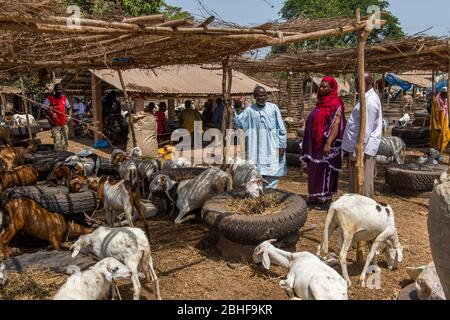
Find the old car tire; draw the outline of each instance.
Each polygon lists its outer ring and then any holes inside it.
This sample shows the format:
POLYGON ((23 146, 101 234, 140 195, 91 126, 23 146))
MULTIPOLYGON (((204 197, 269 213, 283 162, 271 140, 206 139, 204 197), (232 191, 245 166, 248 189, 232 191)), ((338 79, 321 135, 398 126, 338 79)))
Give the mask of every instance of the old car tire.
POLYGON ((17 198, 24 198, 34 200, 41 206, 51 212, 58 213, 67 216, 88 214, 93 212, 97 208, 98 200, 97 193, 92 191, 68 194, 19 194, 13 194, 10 199, 17 198))
POLYGON ((33 186, 25 186, 9 188, 5 190, 1 197, 1 204, 3 208, 7 201, 15 196, 37 194, 37 195, 64 194, 68 194, 69 192, 68 188, 64 186, 54 186, 38 185, 33 186))
POLYGON ((112 163, 111 160, 103 157, 97 157, 95 170, 97 171, 97 176, 105 175, 119 177, 119 166, 115 164, 112 163))
POLYGON ((397 136, 401 138, 403 139, 401 140, 420 139, 429 140, 430 136, 430 131, 428 127, 396 127, 392 128, 392 136, 397 136))
POLYGON ((414 113, 414 117, 419 118, 430 118, 430 114, 425 110, 423 111, 419 111, 414 113))
POLYGON ((424 196, 423 193, 433 191, 434 180, 439 178, 442 173, 448 170, 448 167, 444 165, 428 166, 422 166, 420 170, 409 169, 403 165, 403 166, 387 168, 385 174, 385 180, 388 185, 390 185, 397 194, 407 196, 416 196, 420 195, 424 196))
POLYGON ((296 154, 288 153, 286 155, 286 161, 288 166, 299 167, 301 166, 301 161, 299 160, 300 154, 296 154))
POLYGON ((225 204, 237 196, 235 193, 226 192, 207 201, 203 207, 202 214, 202 219, 208 226, 222 234, 226 239, 242 244, 255 245, 270 239, 282 239, 296 233, 305 223, 307 216, 307 207, 305 201, 299 195, 284 191, 273 189, 266 192, 274 195, 286 206, 282 212, 266 216, 250 216, 238 215, 227 211, 225 204))
POLYGON ((299 143, 300 145, 300 139, 295 139, 289 138, 287 141, 287 145, 286 152, 288 153, 295 154, 299 154, 300 152, 300 148, 299 143))

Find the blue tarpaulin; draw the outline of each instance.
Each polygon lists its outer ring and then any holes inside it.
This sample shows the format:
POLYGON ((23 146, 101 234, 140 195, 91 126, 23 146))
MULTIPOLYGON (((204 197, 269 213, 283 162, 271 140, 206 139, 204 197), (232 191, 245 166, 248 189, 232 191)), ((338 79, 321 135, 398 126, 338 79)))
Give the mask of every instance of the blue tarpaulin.
MULTIPOLYGON (((436 93, 440 91, 443 87, 447 86, 448 88, 448 80, 442 80, 438 82, 435 86, 435 91, 436 93)), ((432 87, 429 87, 427 90, 428 93, 430 93, 432 89, 432 87)))
POLYGON ((387 74, 385 77, 385 79, 386 83, 390 86, 396 85, 401 87, 404 91, 408 91, 411 87, 412 85, 400 79, 394 74, 387 74))
POLYGON ((439 92, 442 88, 446 86, 447 88, 448 86, 448 80, 443 80, 439 82, 436 85, 436 91, 439 92))

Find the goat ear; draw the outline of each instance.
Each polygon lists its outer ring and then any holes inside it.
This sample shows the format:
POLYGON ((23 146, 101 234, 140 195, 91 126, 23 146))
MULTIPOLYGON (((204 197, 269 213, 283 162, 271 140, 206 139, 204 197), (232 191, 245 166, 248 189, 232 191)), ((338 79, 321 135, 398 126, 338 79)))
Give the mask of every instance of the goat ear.
POLYGON ((401 247, 396 249, 397 257, 397 262, 401 263, 403 260, 403 251, 401 247))
POLYGON ((274 243, 278 240, 276 239, 271 239, 267 241, 270 243, 274 243))
MULTIPOLYGON (((79 250, 77 249, 75 249, 72 254, 72 258, 76 257, 79 253, 79 250)), ((73 246, 72 244, 71 248, 71 250, 73 246)))
POLYGON ((262 263, 263 267, 268 270, 270 269, 270 259, 267 251, 266 250, 263 254, 262 263))
POLYGON ((105 274, 104 274, 108 282, 112 282, 114 279, 114 273, 110 268, 108 264, 105 274))

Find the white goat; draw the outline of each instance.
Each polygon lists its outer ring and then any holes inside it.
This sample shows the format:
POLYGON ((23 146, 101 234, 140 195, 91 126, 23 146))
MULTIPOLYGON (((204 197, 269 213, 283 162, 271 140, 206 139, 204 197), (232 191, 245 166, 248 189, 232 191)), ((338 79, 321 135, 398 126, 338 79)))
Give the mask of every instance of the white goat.
POLYGON ((286 292, 290 298, 299 298, 303 300, 348 300, 346 281, 333 269, 320 260, 319 258, 308 252, 298 252, 292 253, 276 248, 271 244, 277 240, 270 240, 262 243, 256 247, 252 256, 255 263, 262 263, 264 267, 269 271, 271 262, 289 270, 286 280, 281 280, 279 284, 286 292))
POLYGON ((154 159, 144 159, 138 163, 137 169, 138 173, 138 176, 141 182, 142 194, 143 196, 145 193, 145 181, 151 182, 150 179, 153 174, 159 171, 160 166, 160 162, 158 160, 154 159))
POLYGON ((187 168, 192 167, 191 161, 185 158, 181 157, 178 157, 180 158, 164 161, 162 164, 162 170, 176 169, 179 168, 187 168))
POLYGON ((115 218, 117 214, 125 213, 125 216, 130 226, 133 227, 133 210, 139 213, 142 218, 144 215, 143 208, 141 205, 140 195, 136 184, 132 185, 127 181, 123 180, 117 181, 112 180, 105 177, 102 177, 98 183, 99 199, 103 201, 106 217, 107 226, 114 226, 115 218))
POLYGON ((401 127, 405 127, 411 119, 411 118, 408 113, 405 113, 398 121, 401 127))
POLYGON ((233 180, 233 190, 243 190, 252 198, 256 198, 263 194, 263 184, 264 180, 261 174, 257 169, 255 165, 247 162, 242 163, 237 161, 231 168, 231 172, 233 180))
MULTIPOLYGON (((26 115, 18 114, 14 114, 12 118, 14 122, 14 125, 19 126, 23 126, 27 124, 26 117, 26 115)), ((28 118, 30 124, 34 124, 36 121, 34 117, 30 114, 29 113, 28 118)))
POLYGON ((118 170, 121 178, 127 181, 129 181, 133 184, 137 182, 138 176, 138 171, 137 169, 139 160, 142 155, 142 150, 138 147, 136 147, 131 150, 130 155, 131 159, 123 161, 120 165, 118 170))
POLYGON ((6 268, 3 262, 1 262, 0 265, 0 285, 5 285, 7 281, 7 273, 6 268))
POLYGON ((89 269, 83 272, 77 271, 69 277, 65 284, 60 288, 52 300, 100 300, 108 298, 114 280, 129 278, 131 274, 130 270, 124 265, 114 258, 107 258, 100 261, 89 269))
POLYGON ((376 201, 370 198, 355 194, 346 194, 331 204, 325 223, 323 242, 319 246, 317 254, 328 255, 328 244, 329 238, 338 227, 342 236, 341 243, 341 249, 339 257, 343 275, 350 287, 351 281, 348 274, 346 260, 348 251, 350 247, 360 241, 373 242, 363 270, 359 278, 360 285, 365 286, 365 279, 368 267, 381 244, 385 243, 385 253, 389 270, 396 268, 403 258, 403 251, 399 242, 397 230, 395 224, 394 213, 391 206, 377 203, 376 201))
POLYGON ((379 148, 377 154, 378 155, 386 156, 388 160, 395 160, 399 165, 404 164, 405 157, 406 153, 406 146, 404 142, 401 138, 395 136, 393 137, 382 137, 379 148))
POLYGON ((133 298, 138 301, 141 287, 138 277, 138 271, 143 270, 148 282, 150 282, 149 272, 153 283, 154 291, 156 299, 161 300, 159 282, 153 267, 150 246, 149 242, 144 232, 138 228, 112 228, 100 227, 90 234, 81 236, 72 246, 73 250, 72 257, 77 256, 82 249, 86 248, 91 252, 101 259, 108 257, 113 257, 126 265, 131 272, 131 278, 133 285, 134 293, 133 298))
MULTIPOLYGON (((228 177, 226 173, 219 169, 215 168, 209 168, 195 178, 182 181, 177 186, 175 192, 177 196, 176 205, 179 209, 179 213, 174 222, 178 224, 194 219, 196 215, 190 215, 186 216, 189 212, 202 207, 205 202, 210 198, 225 191, 228 177)), ((173 198, 170 194, 170 190, 175 187, 177 183, 165 175, 159 175, 152 181, 150 191, 151 193, 159 190, 164 191, 168 196, 173 203, 173 198)))

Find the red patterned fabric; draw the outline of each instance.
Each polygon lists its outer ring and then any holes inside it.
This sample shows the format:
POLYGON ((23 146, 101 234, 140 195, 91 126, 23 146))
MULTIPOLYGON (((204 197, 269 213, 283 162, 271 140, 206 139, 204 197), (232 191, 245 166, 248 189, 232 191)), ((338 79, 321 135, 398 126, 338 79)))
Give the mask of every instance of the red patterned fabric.
POLYGON ((317 113, 316 113, 313 125, 313 138, 315 143, 314 145, 319 148, 322 147, 323 149, 322 143, 326 129, 327 119, 341 107, 342 115, 344 114, 344 104, 342 100, 338 94, 338 86, 337 82, 334 78, 330 76, 326 76, 321 80, 328 82, 332 90, 329 95, 325 96, 321 95, 320 90, 317 97, 318 101, 316 105, 317 113))

